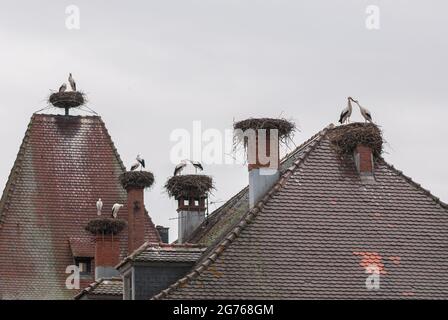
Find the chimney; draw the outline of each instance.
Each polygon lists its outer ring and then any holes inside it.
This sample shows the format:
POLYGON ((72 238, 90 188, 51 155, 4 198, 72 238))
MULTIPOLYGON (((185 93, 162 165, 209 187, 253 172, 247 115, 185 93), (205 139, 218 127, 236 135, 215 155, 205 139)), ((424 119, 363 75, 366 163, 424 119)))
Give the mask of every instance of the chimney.
POLYGON ((154 182, 154 177, 152 173, 147 171, 132 171, 123 173, 120 177, 120 181, 123 187, 127 192, 127 198, 128 230, 128 254, 132 253, 142 245, 145 243, 145 218, 146 212, 144 202, 144 189, 150 187, 154 182))
POLYGON ((186 197, 182 196, 176 199, 178 202, 178 243, 181 244, 185 242, 186 240, 199 225, 204 221, 205 217, 206 208, 205 204, 206 194, 201 196, 192 196, 186 197))
POLYGON ((145 217, 144 198, 144 188, 130 187, 127 190, 127 202, 128 224, 128 253, 130 254, 142 245, 145 241, 144 236, 145 217))
POLYGON ((120 243, 118 237, 114 237, 114 235, 97 234, 95 238, 95 280, 102 278, 108 278, 113 277, 119 275, 119 271, 114 268, 120 261, 120 243))
POLYGON ((279 179, 279 143, 277 135, 271 135, 269 130, 266 130, 266 134, 263 134, 261 130, 256 130, 255 137, 256 146, 252 149, 249 145, 248 152, 249 188, 249 202, 250 208, 253 208, 256 203, 260 200, 279 179), (268 158, 274 159, 272 161, 263 164, 260 160, 264 155, 268 158))
POLYGON ((374 172, 374 164, 372 150, 370 147, 361 144, 356 147, 354 154, 354 160, 357 170, 360 175, 361 180, 366 181, 364 182, 374 181, 373 170, 374 172))
POLYGON ((273 119, 263 118, 257 119, 251 118, 234 124, 235 134, 240 141, 244 141, 244 145, 247 151, 249 176, 249 204, 250 208, 254 207, 278 180, 280 176, 279 167, 280 162, 279 153, 279 142, 281 138, 287 137, 295 130, 295 125, 292 123, 283 119, 273 119))
POLYGON ((157 224, 156 228, 158 232, 161 239, 162 243, 164 243, 168 244, 169 242, 169 229, 170 228, 158 225, 157 224))
POLYGON ((126 225, 126 221, 122 219, 117 218, 99 217, 91 220, 88 224, 85 229, 90 232, 95 236, 95 279, 103 278, 107 278, 119 275, 119 274, 115 267, 120 262, 120 240, 119 233, 123 230, 126 225))
POLYGON ((204 220, 205 219, 206 205, 206 201, 208 198, 208 192, 214 188, 212 179, 210 176, 199 174, 188 174, 184 175, 177 175, 172 177, 166 182, 165 187, 170 197, 174 197, 178 205, 177 209, 178 215, 178 244, 184 243, 204 220))

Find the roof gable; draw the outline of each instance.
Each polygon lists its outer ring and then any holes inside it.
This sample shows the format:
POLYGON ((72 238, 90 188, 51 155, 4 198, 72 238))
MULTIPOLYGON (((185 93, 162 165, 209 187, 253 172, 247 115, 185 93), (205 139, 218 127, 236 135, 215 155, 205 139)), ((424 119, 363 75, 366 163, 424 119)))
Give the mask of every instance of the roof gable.
POLYGON ((225 299, 244 298, 248 299, 275 298, 279 299, 390 298, 448 298, 447 276, 448 260, 445 253, 448 247, 448 211, 446 206, 381 159, 376 162, 375 175, 376 183, 363 185, 351 159, 342 159, 335 153, 327 136, 328 129, 322 132, 284 173, 279 181, 256 207, 246 213, 235 227, 231 230, 203 257, 190 274, 159 294, 154 298, 185 299, 198 299, 210 297, 225 299), (366 268, 373 263, 380 267, 381 290, 367 290, 365 284, 367 275, 366 268))

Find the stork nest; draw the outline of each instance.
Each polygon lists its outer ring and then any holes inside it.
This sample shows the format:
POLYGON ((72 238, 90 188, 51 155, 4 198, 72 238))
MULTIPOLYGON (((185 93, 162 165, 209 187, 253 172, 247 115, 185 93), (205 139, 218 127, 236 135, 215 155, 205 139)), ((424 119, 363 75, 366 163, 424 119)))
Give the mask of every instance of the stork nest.
MULTIPOLYGON (((279 141, 287 145, 289 140, 291 140, 293 135, 296 130, 296 126, 294 122, 285 119, 271 118, 251 118, 234 123, 233 127, 236 130, 240 129, 244 132, 247 130, 251 129, 256 131, 260 129, 269 130, 278 130, 278 135, 279 141)), ((238 136, 235 136, 234 144, 235 150, 242 140, 242 137, 238 136)), ((248 140, 249 140, 247 136, 244 136, 244 147, 247 148, 248 140)))
POLYGON ((183 197, 187 198, 194 197, 199 197, 203 196, 208 192, 214 188, 213 180, 210 176, 204 175, 191 174, 189 175, 182 175, 174 176, 169 179, 164 186, 168 193, 170 197, 178 198, 183 197))
POLYGON ((383 151, 383 143, 382 132, 375 124, 369 123, 361 123, 353 123, 336 127, 330 131, 329 136, 330 140, 341 155, 352 155, 358 145, 363 145, 370 147, 375 158, 380 157, 383 151))
POLYGON ((82 105, 86 102, 85 94, 81 92, 77 91, 68 91, 66 92, 58 92, 51 94, 48 100, 49 102, 50 103, 56 107, 61 108, 73 108, 78 107, 82 105))
POLYGON ((278 135, 280 139, 287 137, 293 134, 296 129, 296 125, 292 122, 288 120, 284 119, 266 118, 251 118, 234 123, 234 129, 240 129, 243 131, 250 129, 256 130, 260 129, 271 130, 275 129, 278 130, 278 135))
POLYGON ((90 221, 84 229, 94 234, 103 234, 108 235, 113 234, 113 235, 117 234, 123 230, 128 223, 123 219, 117 219, 109 218, 103 217, 105 218, 96 218, 90 221))
POLYGON ((120 175, 120 182, 124 189, 135 188, 148 188, 152 186, 154 182, 154 174, 148 171, 128 171, 120 175))

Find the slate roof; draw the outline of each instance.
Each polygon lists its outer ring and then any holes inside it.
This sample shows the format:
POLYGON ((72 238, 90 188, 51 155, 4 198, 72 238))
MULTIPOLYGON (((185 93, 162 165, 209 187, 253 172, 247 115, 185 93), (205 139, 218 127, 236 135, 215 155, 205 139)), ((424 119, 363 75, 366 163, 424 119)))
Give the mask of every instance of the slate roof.
POLYGON ((196 262, 203 254, 206 248, 200 245, 184 244, 174 244, 156 243, 146 242, 118 265, 117 269, 119 268, 128 262, 177 262, 196 262))
POLYGON ((352 159, 338 157, 327 135, 334 126, 330 125, 300 148, 300 154, 283 173, 278 182, 252 210, 246 212, 230 230, 220 237, 187 275, 153 298, 156 299, 387 299, 419 299, 448 298, 448 206, 382 159, 378 159, 375 164, 375 184, 362 184, 352 159), (380 274, 380 290, 370 290, 366 289, 367 267, 373 264, 378 267, 380 274))
POLYGON ((111 297, 115 297, 121 301, 123 294, 123 283, 122 279, 118 277, 113 277, 115 278, 110 278, 106 279, 102 278, 95 281, 85 288, 73 298, 76 300, 81 299, 86 296, 90 299, 95 299, 95 297, 103 299, 106 297, 110 298, 111 297))
MULTIPOLYGON (((97 116, 68 116, 33 114, 7 183, 0 204, 0 299, 71 299, 75 292, 65 288, 66 274, 66 266, 74 264, 72 250, 80 250, 86 253, 86 248, 79 243, 75 244, 77 238, 87 238, 92 237, 84 228, 88 221, 96 216, 96 200, 101 197, 105 208, 110 208, 114 202, 126 203, 126 192, 118 182, 118 177, 125 169, 102 120, 97 116)), ((148 216, 145 226, 147 241, 161 241, 157 231, 148 216)), ((121 258, 127 257, 127 229, 120 234, 121 248, 121 258)), ((81 280, 81 287, 93 282, 93 274, 91 279, 81 280)), ((127 219, 126 207, 118 214, 122 218, 127 219)))

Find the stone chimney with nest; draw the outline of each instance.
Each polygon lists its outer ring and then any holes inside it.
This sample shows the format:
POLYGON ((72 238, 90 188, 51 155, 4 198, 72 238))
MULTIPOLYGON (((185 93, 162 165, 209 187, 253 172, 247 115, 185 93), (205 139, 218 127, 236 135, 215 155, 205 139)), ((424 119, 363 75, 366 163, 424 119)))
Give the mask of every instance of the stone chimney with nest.
POLYGON ((357 173, 363 183, 375 183, 375 160, 379 158, 383 150, 383 140, 381 131, 374 123, 363 123, 357 122, 336 127, 330 132, 330 138, 337 151, 341 156, 343 158, 353 159, 357 173))
POLYGON ((123 187, 127 192, 127 205, 126 205, 128 216, 128 253, 130 254, 141 246, 145 241, 145 215, 147 214, 144 203, 144 189, 152 186, 154 182, 154 175, 148 171, 130 171, 123 173, 120 177, 120 181, 123 187))
POLYGON ((190 174, 186 175, 177 175, 172 177, 166 182, 165 187, 169 196, 174 198, 177 202, 178 222, 178 243, 181 244, 185 242, 192 233, 204 220, 207 207, 206 204, 209 191, 213 189, 213 182, 212 178, 206 175, 198 174, 190 174))
POLYGON ((247 156, 249 175, 249 202, 250 208, 254 207, 278 180, 280 175, 279 167, 280 163, 279 147, 281 142, 286 143, 295 130, 295 124, 284 119, 260 118, 252 118, 245 120, 234 123, 234 132, 236 144, 243 143, 247 156))
POLYGON ((86 230, 92 233, 95 237, 95 279, 108 278, 119 275, 119 274, 115 267, 120 261, 120 246, 119 233, 123 230, 126 225, 126 221, 122 219, 104 217, 100 217, 91 220, 86 227, 86 230))

